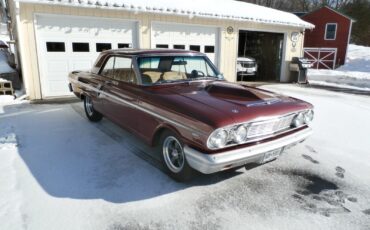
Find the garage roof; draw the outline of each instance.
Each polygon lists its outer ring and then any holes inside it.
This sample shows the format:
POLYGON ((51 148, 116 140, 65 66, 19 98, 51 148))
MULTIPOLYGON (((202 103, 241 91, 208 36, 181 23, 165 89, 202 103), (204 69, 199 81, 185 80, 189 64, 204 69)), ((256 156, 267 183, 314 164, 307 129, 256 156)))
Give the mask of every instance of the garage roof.
POLYGON ((200 0, 195 2, 187 0, 180 1, 168 0, 15 0, 19 2, 55 5, 67 5, 76 7, 106 8, 120 10, 126 10, 136 12, 148 12, 179 15, 193 17, 216 18, 240 21, 248 21, 267 24, 282 25, 304 28, 314 28, 314 25, 304 21, 292 13, 285 12, 270 8, 243 2, 231 0, 200 0))

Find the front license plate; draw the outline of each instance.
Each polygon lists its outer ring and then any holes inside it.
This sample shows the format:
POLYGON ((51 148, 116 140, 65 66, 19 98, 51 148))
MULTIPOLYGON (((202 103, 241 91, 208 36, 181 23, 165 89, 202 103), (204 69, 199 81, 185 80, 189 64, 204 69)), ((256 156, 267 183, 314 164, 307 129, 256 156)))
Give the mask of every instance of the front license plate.
POLYGON ((265 153, 262 163, 265 163, 275 159, 279 157, 283 149, 284 148, 280 148, 278 149, 272 150, 268 152, 265 153))

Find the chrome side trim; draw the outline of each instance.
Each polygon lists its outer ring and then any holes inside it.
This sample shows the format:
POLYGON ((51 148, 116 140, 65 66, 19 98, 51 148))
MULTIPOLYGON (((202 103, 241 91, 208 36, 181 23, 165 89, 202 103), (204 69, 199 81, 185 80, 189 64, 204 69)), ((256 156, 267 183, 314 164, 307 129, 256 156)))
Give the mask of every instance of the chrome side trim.
POLYGON ((277 149, 282 148, 286 149, 291 147, 303 141, 312 134, 312 129, 308 127, 304 129, 297 132, 281 138, 264 143, 237 149, 223 152, 215 154, 209 154, 200 152, 188 146, 184 146, 184 151, 186 159, 190 166, 195 169, 205 174, 208 174, 244 165, 248 163, 260 163, 263 158, 265 153, 277 149))
POLYGON ((131 102, 125 100, 114 95, 105 92, 89 85, 85 83, 78 81, 74 79, 68 79, 72 82, 80 85, 94 91, 98 93, 106 96, 123 103, 129 106, 133 107, 153 116, 157 118, 165 121, 174 125, 188 130, 189 131, 197 133, 203 135, 207 136, 207 133, 202 132, 198 130, 182 124, 169 118, 165 117, 147 109, 140 106, 131 102))

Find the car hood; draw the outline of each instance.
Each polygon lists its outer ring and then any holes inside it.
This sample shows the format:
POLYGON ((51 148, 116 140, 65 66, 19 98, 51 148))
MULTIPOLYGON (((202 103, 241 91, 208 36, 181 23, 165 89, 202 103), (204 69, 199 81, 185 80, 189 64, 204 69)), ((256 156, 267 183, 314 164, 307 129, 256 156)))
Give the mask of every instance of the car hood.
POLYGON ((276 116, 280 116, 297 111, 312 108, 312 104, 293 98, 277 94, 260 89, 223 81, 197 81, 169 86, 158 89, 164 100, 173 102, 168 104, 172 109, 182 113, 191 114, 201 119, 205 119, 210 122, 212 126, 216 126, 220 127, 236 123, 247 122, 251 120, 260 119, 276 116))

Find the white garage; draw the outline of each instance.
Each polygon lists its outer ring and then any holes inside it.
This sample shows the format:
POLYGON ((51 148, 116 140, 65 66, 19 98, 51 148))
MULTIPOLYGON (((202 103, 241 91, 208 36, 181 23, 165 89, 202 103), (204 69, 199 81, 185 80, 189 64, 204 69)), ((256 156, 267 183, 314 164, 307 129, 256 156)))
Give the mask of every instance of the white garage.
MULTIPOLYGON (((293 57, 303 56, 302 46, 305 28, 313 29, 313 25, 303 21, 293 14, 248 3, 234 0, 205 0, 199 1, 147 0, 8 0, 12 35, 13 39, 16 43, 18 66, 22 70, 22 74, 25 90, 30 99, 45 99, 52 97, 70 95, 66 86, 68 71, 90 69, 100 50, 127 47, 148 49, 153 48, 171 48, 199 51, 207 54, 210 59, 220 70, 228 81, 236 81, 236 65, 238 56, 239 30, 264 32, 278 34, 281 38, 281 56, 278 61, 282 71, 278 71, 274 79, 283 82, 288 82, 290 78, 289 65, 293 57), (293 41, 292 37, 299 37, 293 41)), ((263 55, 268 57, 270 53, 266 51, 263 55)), ((254 41, 258 42, 258 36, 254 41)))
POLYGON ((217 27, 199 26, 189 25, 174 23, 152 23, 152 29, 151 48, 160 48, 181 49, 192 50, 201 52, 206 53, 212 62, 217 66, 218 64, 218 58, 219 28, 217 27))
POLYGON ((67 85, 67 79, 68 73, 74 70, 86 70, 91 68, 99 53, 104 50, 109 49, 137 47, 137 22, 133 21, 114 19, 109 19, 90 17, 76 17, 57 15, 47 15, 41 14, 36 16, 36 37, 39 65, 41 85, 41 92, 43 97, 62 96, 70 94, 67 85))

